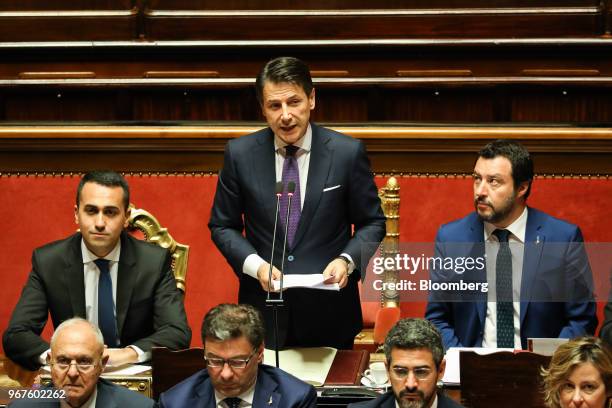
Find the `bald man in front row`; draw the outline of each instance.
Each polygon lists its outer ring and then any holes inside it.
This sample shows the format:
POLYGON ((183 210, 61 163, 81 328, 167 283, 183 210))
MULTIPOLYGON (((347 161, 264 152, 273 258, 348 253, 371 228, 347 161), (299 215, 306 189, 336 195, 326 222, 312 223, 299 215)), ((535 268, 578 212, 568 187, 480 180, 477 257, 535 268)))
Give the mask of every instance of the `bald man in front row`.
POLYGON ((109 359, 108 355, 104 355, 104 341, 101 332, 95 325, 81 318, 72 318, 59 325, 52 336, 50 352, 47 356, 47 361, 51 368, 51 376, 54 387, 65 392, 65 398, 58 401, 40 399, 34 400, 17 400, 9 406, 17 408, 29 407, 94 408, 117 408, 121 407, 140 408, 154 407, 154 401, 140 394, 121 386, 116 385, 100 377, 109 359))

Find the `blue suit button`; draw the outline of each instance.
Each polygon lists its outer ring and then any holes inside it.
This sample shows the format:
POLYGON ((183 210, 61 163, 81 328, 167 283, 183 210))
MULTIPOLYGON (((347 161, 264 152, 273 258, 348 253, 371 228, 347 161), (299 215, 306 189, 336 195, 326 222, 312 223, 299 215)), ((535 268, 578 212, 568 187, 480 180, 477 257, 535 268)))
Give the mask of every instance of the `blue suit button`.
POLYGON ((291 262, 295 259, 293 255, 289 255, 287 258, 288 261, 291 262))

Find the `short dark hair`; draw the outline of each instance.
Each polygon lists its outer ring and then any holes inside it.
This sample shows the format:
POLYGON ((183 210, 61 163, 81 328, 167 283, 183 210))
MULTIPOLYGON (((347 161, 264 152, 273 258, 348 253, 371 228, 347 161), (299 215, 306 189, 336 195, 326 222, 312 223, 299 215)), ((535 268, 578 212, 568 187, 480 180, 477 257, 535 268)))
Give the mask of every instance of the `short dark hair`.
POLYGON ((221 304, 214 307, 205 315, 202 326, 201 332, 203 344, 208 339, 222 341, 239 338, 245 336, 254 348, 258 348, 263 344, 265 333, 263 319, 259 310, 250 305, 244 304, 221 304))
POLYGON ((431 351, 436 368, 439 368, 444 356, 444 350, 441 335, 435 326, 429 320, 418 318, 407 318, 399 321, 391 328, 385 340, 384 347, 384 351, 387 362, 390 367, 391 363, 391 353, 394 348, 409 350, 418 349, 427 349, 431 351))
POLYGON ((523 145, 513 140, 499 139, 485 145, 478 153, 479 157, 490 159, 500 156, 507 158, 511 164, 512 174, 515 190, 524 182, 528 182, 528 187, 524 197, 525 199, 529 196, 534 175, 534 165, 529 153, 523 145))
POLYGON ((116 172, 109 170, 95 170, 87 173, 82 177, 77 188, 76 201, 77 208, 79 208, 81 192, 85 184, 90 182, 109 187, 121 187, 123 190, 123 198, 124 210, 128 209, 130 202, 130 197, 129 186, 124 177, 116 172))
POLYGON ((259 103, 263 105, 263 89, 266 82, 279 83, 289 83, 297 85, 303 89, 307 96, 310 96, 313 86, 312 80, 309 68, 303 61, 293 57, 279 57, 269 61, 261 70, 257 76, 256 81, 256 92, 259 103))

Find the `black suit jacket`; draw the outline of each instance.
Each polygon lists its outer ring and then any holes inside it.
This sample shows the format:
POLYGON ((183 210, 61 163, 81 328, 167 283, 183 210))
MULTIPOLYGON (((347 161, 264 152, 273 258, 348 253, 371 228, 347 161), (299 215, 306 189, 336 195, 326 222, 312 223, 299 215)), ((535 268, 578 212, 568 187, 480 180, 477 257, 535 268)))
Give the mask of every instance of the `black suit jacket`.
MULTIPOLYGON (((163 346, 173 349, 189 348, 191 331, 187 323, 182 296, 176 286, 170 265, 171 259, 169 252, 153 244, 135 239, 124 232, 121 236, 121 251, 117 279, 116 310, 118 331, 122 347, 134 345, 146 352, 153 346, 163 346)), ((40 335, 50 314, 54 327, 73 317, 86 318, 85 301, 84 274, 81 250, 81 234, 77 233, 63 240, 51 243, 35 250, 32 257, 32 270, 3 337, 4 352, 11 360, 28 369, 34 370, 40 366, 38 359, 41 353, 49 348, 49 344, 41 339, 40 335)))
MULTIPOLYGON (((280 346, 284 345, 289 324, 299 344, 304 346, 337 345, 351 340, 363 326, 357 285, 362 264, 367 262, 385 233, 385 221, 364 146, 360 141, 325 128, 312 124, 312 142, 305 200, 293 247, 287 249, 284 274, 305 274, 322 273, 329 262, 342 253, 348 253, 358 267, 346 287, 338 292, 307 289, 290 289, 285 292, 285 306, 280 308, 280 346)), ((256 253, 266 260, 270 259, 275 210, 275 162, 274 135, 269 127, 231 141, 226 145, 223 169, 220 174, 209 224, 213 240, 230 264, 240 281, 239 301, 257 306, 266 316, 267 334, 266 343, 270 348, 273 344, 270 308, 265 307, 265 294, 258 281, 242 272, 243 264, 248 255, 256 253)), ((279 227, 274 264, 280 269, 282 246, 284 231, 279 227)))
MULTIPOLYGON (((375 399, 368 401, 361 402, 357 403, 349 404, 348 407, 353 408, 396 408, 395 397, 393 391, 389 391, 375 399)), ((442 392, 438 392, 438 408, 463 408, 463 406, 457 403, 451 399, 445 396, 442 392)))
MULTIPOLYGON (((152 399, 148 398, 143 395, 121 386, 116 385, 107 380, 100 378, 97 385, 96 408, 121 408, 125 407, 138 408, 149 408, 154 407, 155 403, 152 399)), ((39 399, 37 400, 16 400, 8 406, 14 408, 27 408, 31 407, 44 408, 60 408, 60 403, 56 401, 46 401, 39 399)))

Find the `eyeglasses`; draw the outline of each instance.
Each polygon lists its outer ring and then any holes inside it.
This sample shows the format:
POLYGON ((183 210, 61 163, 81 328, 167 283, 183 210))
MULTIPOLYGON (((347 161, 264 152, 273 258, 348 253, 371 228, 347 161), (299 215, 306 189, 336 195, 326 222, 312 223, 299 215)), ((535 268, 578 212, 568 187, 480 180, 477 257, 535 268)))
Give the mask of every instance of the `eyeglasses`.
POLYGON ((219 357, 215 357, 205 356, 204 358, 208 366, 218 368, 224 367, 225 363, 226 363, 232 368, 238 369, 242 369, 246 367, 251 359, 255 356, 257 350, 253 350, 253 351, 249 357, 245 359, 241 358, 236 358, 224 359, 219 357))
POLYGON ((417 380, 424 380, 428 379, 433 371, 429 368, 425 367, 418 367, 411 370, 407 368, 403 367, 394 366, 391 371, 394 376, 399 379, 404 379, 408 377, 410 371, 412 371, 414 375, 417 380))
POLYGON ((57 369, 61 371, 67 371, 73 365, 75 365, 77 369, 80 373, 87 373, 92 371, 98 364, 92 362, 87 360, 82 361, 78 361, 60 358, 60 359, 50 362, 50 365, 54 366, 57 369))

